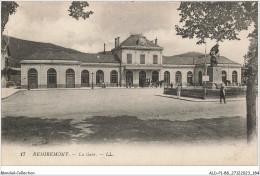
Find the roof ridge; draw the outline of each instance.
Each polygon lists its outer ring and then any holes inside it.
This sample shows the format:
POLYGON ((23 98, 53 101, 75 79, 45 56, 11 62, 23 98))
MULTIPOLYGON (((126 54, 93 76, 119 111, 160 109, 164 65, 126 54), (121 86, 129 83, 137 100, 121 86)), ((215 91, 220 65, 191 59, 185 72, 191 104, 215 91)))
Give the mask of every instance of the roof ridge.
POLYGON ((126 38, 119 46, 120 47, 142 47, 151 48, 151 49, 153 48, 158 49, 156 48, 163 49, 163 47, 161 47, 155 43, 154 43, 148 39, 142 34, 132 34, 126 38))

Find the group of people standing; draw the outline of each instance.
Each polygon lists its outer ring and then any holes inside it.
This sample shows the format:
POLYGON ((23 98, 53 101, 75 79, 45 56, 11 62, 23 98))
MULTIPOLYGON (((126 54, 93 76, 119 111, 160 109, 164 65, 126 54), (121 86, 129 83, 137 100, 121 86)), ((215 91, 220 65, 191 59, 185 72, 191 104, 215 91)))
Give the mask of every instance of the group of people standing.
MULTIPOLYGON (((146 82, 142 85, 139 86, 142 87, 151 87, 149 88, 157 87, 155 88, 161 87, 159 88, 163 87, 163 83, 158 81, 156 82, 146 82)), ((130 80, 127 84, 126 82, 126 87, 129 88, 133 87, 133 85, 131 81, 130 80)))

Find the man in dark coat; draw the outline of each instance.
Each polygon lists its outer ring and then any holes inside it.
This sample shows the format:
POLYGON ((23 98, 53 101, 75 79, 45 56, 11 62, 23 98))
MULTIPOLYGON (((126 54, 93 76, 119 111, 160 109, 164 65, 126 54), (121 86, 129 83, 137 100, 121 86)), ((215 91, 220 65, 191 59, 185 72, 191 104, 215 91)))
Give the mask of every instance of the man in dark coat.
POLYGON ((223 99, 225 104, 226 104, 226 99, 225 95, 226 97, 225 90, 225 84, 223 83, 221 84, 220 93, 220 103, 222 103, 222 99, 223 99))

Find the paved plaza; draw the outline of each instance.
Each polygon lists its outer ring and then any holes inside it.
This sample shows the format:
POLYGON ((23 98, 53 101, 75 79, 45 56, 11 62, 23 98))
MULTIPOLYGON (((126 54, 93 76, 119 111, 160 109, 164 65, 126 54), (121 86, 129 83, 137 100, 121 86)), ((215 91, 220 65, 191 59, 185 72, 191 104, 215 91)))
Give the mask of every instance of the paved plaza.
POLYGON ((3 140, 25 140, 30 143, 39 143, 37 140, 41 139, 40 143, 51 143, 55 141, 73 142, 86 142, 91 141, 103 142, 108 139, 112 141, 122 140, 131 141, 159 141, 163 140, 167 141, 178 140, 199 140, 220 139, 224 137, 236 139, 244 139, 246 135, 246 100, 234 101, 227 101, 227 104, 221 104, 218 102, 193 102, 157 96, 155 94, 162 94, 163 89, 159 88, 138 88, 133 89, 119 88, 108 88, 104 89, 50 90, 41 90, 21 91, 3 100, 2 101, 2 117, 3 119, 2 128, 3 140))

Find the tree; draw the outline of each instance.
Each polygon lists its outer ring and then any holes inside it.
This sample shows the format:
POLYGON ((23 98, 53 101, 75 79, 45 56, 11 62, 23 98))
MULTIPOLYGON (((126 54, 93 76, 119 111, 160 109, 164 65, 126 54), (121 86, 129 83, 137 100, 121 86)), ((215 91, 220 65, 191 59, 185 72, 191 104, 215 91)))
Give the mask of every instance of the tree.
POLYGON ((90 15, 94 13, 93 11, 86 11, 85 13, 84 9, 87 7, 89 7, 89 5, 87 1, 73 1, 70 6, 68 11, 70 12, 69 15, 70 16, 71 16, 77 20, 79 20, 80 17, 84 19, 89 18, 90 15))
POLYGON ((256 128, 256 99, 257 65, 257 60, 258 56, 257 49, 258 43, 257 45, 258 37, 257 33, 258 29, 258 2, 217 2, 212 1, 210 2, 181 2, 179 9, 181 18, 180 23, 185 22, 184 27, 175 26, 178 35, 180 35, 184 38, 192 38, 196 37, 198 39, 197 44, 205 43, 205 39, 209 39, 214 40, 217 42, 225 40, 240 40, 238 36, 239 32, 243 30, 247 30, 249 26, 253 23, 254 25, 254 31, 247 36, 251 38, 251 42, 247 56, 247 66, 249 71, 247 85, 247 91, 246 95, 247 99, 247 133, 248 141, 255 137, 257 133, 256 128))
POLYGON ((9 19, 9 15, 11 15, 15 13, 16 12, 16 8, 20 6, 15 2, 13 1, 2 1, 1 8, 2 6, 1 13, 1 34, 2 34, 5 28, 5 26, 9 19))
POLYGON ((246 95, 247 103, 247 121, 248 139, 251 140, 257 133, 256 124, 257 126, 256 113, 256 91, 258 75, 258 39, 256 38, 251 38, 250 43, 249 49, 245 57, 245 65, 248 69, 247 88, 247 97, 246 95))

